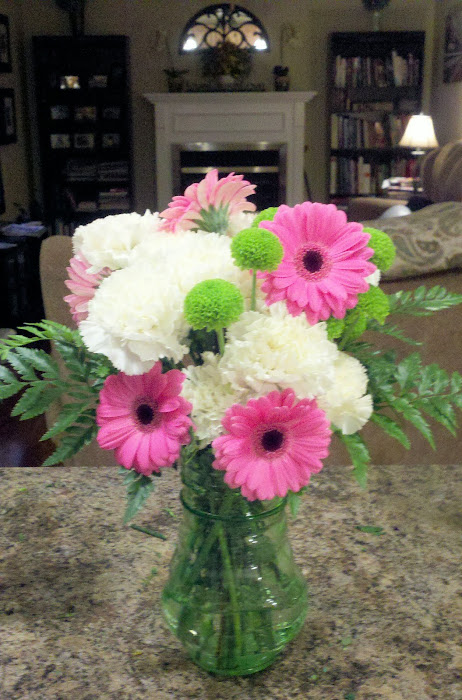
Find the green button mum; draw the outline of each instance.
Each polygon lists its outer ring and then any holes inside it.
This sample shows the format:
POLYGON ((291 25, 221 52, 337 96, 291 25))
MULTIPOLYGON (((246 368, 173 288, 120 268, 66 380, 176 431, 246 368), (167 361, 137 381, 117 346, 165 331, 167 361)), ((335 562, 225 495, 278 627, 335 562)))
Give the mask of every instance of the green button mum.
POLYGON ((359 295, 358 300, 357 309, 365 314, 369 318, 376 320, 381 324, 383 324, 390 312, 390 305, 388 297, 380 288, 371 286, 367 292, 359 295))
POLYGON ((264 210, 263 210, 258 214, 255 217, 252 223, 252 227, 254 228, 258 227, 259 223, 263 221, 272 221, 274 218, 278 210, 278 207, 270 207, 264 210))
POLYGON ((220 279, 213 279, 201 282, 194 286, 186 296, 184 304, 184 312, 186 320, 195 330, 205 329, 218 331, 236 321, 244 310, 244 300, 240 291, 233 283, 220 279))
POLYGON ((252 227, 241 231, 232 239, 231 246, 231 253, 235 263, 240 269, 248 270, 271 271, 275 270, 281 262, 283 255, 283 248, 277 236, 271 232, 263 228, 256 228, 252 227))
POLYGON ((388 270, 391 266, 396 256, 396 249, 394 244, 390 237, 385 232, 369 227, 365 227, 364 231, 370 234, 371 238, 368 244, 374 251, 374 255, 370 261, 377 266, 379 270, 384 271, 388 270))

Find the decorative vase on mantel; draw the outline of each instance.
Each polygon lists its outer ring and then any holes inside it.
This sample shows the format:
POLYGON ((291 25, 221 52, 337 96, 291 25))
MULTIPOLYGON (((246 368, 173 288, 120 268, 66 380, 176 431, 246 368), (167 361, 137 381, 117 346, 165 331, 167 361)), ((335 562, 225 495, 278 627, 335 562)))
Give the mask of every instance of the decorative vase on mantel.
POLYGON ((214 453, 208 448, 199 453, 197 460, 182 468, 183 489, 181 496, 183 515, 178 542, 170 567, 170 575, 162 595, 162 607, 167 623, 193 661, 205 670, 225 677, 251 674, 268 667, 301 629, 308 609, 306 581, 294 560, 287 534, 286 499, 276 498, 268 502, 250 502, 235 490, 231 490, 224 482, 222 473, 210 468, 214 453))
POLYGON ((373 31, 380 31, 381 29, 382 10, 389 4, 390 0, 363 0, 363 4, 368 11, 372 12, 373 20, 373 31))

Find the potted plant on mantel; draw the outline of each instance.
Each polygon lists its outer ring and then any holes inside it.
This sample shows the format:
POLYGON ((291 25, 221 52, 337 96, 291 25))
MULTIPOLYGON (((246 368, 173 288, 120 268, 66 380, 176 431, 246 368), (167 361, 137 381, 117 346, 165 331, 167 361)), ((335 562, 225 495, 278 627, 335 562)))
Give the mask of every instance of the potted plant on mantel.
POLYGON ((236 45, 228 41, 223 41, 215 46, 204 51, 201 56, 203 77, 211 81, 213 88, 218 89, 231 90, 239 88, 245 78, 247 78, 251 72, 252 62, 251 52, 249 50, 240 48, 236 45))

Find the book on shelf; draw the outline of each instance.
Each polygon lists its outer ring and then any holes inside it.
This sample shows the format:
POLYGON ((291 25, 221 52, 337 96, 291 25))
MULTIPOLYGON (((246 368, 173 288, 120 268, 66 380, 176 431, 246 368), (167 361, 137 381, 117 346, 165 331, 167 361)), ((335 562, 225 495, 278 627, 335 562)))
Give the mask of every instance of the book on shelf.
POLYGON ((346 196, 380 194, 384 183, 387 179, 396 177, 414 179, 416 175, 416 162, 414 158, 409 159, 401 158, 395 159, 388 163, 372 163, 362 156, 355 158, 349 158, 341 156, 331 156, 330 163, 330 176, 329 191, 331 196, 336 195, 346 196))
POLYGON ((396 49, 392 49, 389 53, 381 57, 364 56, 348 57, 336 55, 334 65, 334 86, 342 89, 365 88, 407 87, 419 85, 421 74, 420 59, 409 52, 405 57, 399 54, 396 49))

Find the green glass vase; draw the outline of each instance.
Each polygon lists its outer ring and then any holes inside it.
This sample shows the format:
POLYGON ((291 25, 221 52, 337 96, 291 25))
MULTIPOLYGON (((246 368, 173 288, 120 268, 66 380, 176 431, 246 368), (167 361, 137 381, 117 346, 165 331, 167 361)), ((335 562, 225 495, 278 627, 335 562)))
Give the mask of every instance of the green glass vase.
POLYGON ((298 633, 304 622, 308 608, 306 583, 294 560, 287 534, 285 502, 282 498, 268 502, 250 502, 224 484, 222 473, 211 469, 212 454, 206 449, 196 461, 181 470, 184 486, 181 496, 184 511, 177 546, 170 565, 170 575, 162 595, 163 612, 169 627, 181 642, 192 660, 205 670, 224 676, 246 675, 265 669, 298 633))

